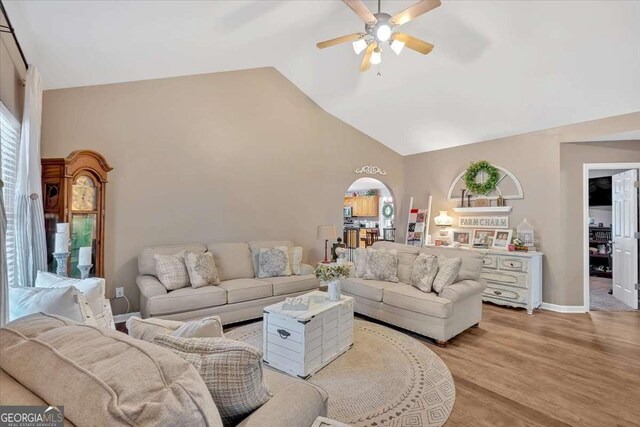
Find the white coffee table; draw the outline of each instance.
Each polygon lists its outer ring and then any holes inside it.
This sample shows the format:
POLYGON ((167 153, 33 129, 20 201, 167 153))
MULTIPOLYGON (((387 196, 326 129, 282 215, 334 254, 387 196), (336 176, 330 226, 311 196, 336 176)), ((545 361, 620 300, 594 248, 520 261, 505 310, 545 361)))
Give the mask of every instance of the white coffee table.
POLYGON ((306 379, 328 364, 350 348, 353 343, 353 333, 354 299, 348 296, 342 296, 340 301, 332 302, 328 300, 326 292, 314 291, 304 295, 309 297, 311 302, 309 309, 305 311, 282 310, 283 302, 266 307, 263 316, 263 342, 264 362, 270 366, 286 373, 306 379))

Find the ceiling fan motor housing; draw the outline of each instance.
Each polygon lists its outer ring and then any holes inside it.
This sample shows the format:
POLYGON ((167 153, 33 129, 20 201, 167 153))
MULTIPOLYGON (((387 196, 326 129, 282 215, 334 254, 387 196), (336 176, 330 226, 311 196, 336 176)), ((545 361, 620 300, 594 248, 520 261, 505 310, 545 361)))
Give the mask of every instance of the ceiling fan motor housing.
MULTIPOLYGON (((393 27, 391 20, 391 15, 384 13, 377 13, 373 14, 377 21, 370 23, 365 23, 365 31, 370 35, 377 39, 376 35, 378 30, 381 26, 388 26, 391 30, 393 27)), ((381 41, 387 41, 385 40, 378 40, 381 41)))

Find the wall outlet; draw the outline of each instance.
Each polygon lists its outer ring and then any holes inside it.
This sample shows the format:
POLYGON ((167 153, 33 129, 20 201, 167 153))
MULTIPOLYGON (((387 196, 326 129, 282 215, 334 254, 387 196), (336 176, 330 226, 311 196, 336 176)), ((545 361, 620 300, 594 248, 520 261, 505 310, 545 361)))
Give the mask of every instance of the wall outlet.
POLYGON ((115 296, 116 298, 120 298, 124 297, 124 288, 122 287, 117 287, 115 290, 115 296))

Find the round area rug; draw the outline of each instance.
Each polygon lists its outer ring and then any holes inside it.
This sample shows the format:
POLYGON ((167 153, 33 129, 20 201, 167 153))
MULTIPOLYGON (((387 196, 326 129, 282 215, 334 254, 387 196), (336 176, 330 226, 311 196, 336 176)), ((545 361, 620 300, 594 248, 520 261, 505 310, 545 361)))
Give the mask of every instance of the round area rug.
MULTIPOLYGON (((441 426, 446 422, 454 405, 455 389, 451 374, 443 361, 422 343, 393 329, 359 319, 354 320, 354 344, 352 348, 312 376, 308 381, 321 387, 329 393, 328 417, 355 426, 441 426)), ((262 321, 233 329, 224 335, 229 338, 246 342, 262 349, 262 321)))

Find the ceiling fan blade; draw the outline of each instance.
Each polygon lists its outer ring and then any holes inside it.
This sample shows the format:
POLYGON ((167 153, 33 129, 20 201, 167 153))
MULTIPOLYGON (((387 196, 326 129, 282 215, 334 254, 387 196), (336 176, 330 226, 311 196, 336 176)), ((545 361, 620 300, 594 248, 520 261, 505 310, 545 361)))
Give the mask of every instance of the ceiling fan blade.
POLYGON ((404 42, 406 47, 426 55, 432 51, 435 45, 427 42, 404 33, 397 32, 392 35, 392 38, 401 42, 404 42))
POLYGON ((374 16, 367 7, 361 0, 343 0, 343 2, 357 14, 365 23, 376 22, 376 18, 374 16))
POLYGON ((441 0, 422 0, 394 15, 390 20, 393 24, 397 26, 402 25, 431 10, 441 5, 441 0))
POLYGON ((366 35, 363 33, 355 33, 346 35, 317 43, 316 46, 321 49, 333 46, 339 44, 347 42, 354 41, 359 39, 366 35))
POLYGON ((366 71, 370 68, 371 64, 370 60, 373 52, 377 45, 376 43, 372 43, 368 45, 368 46, 361 64, 360 67, 360 71, 362 72, 366 71))

